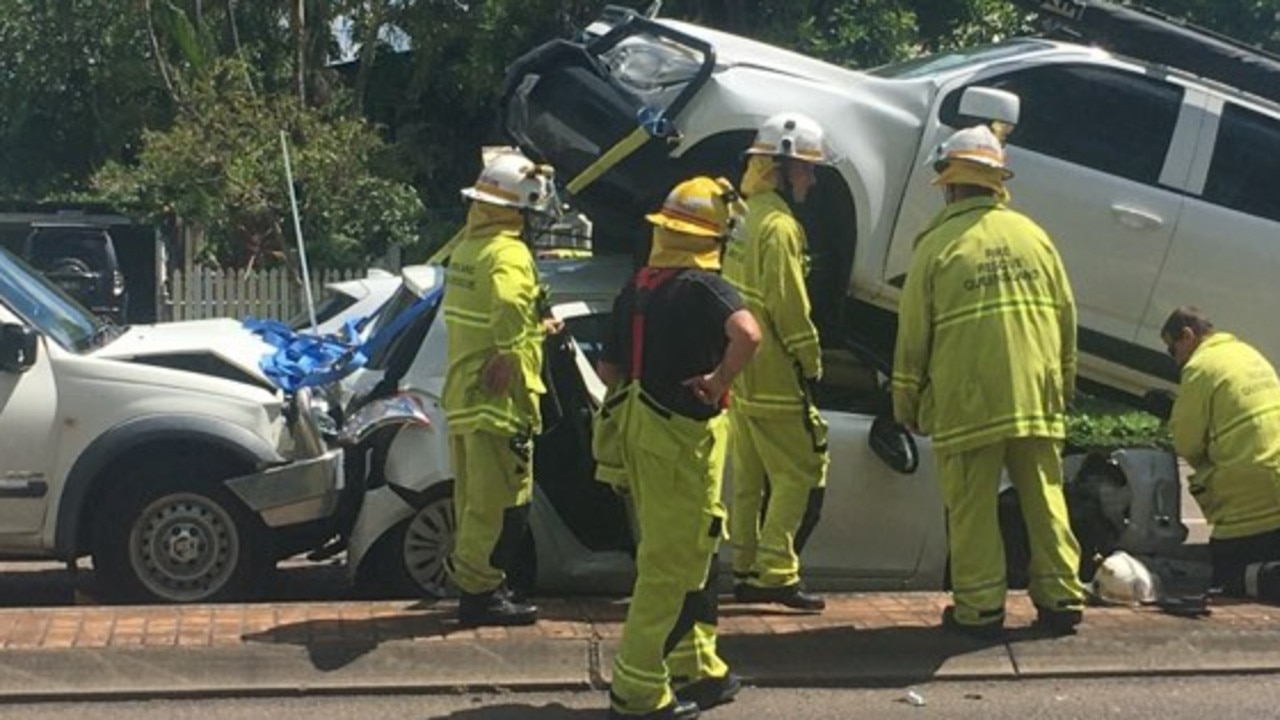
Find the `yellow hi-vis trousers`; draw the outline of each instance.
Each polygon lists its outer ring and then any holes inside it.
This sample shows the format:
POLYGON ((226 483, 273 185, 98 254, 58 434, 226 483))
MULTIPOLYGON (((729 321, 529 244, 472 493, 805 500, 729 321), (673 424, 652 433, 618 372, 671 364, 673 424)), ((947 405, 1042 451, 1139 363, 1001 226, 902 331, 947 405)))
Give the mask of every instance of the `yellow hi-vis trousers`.
POLYGON ((969 626, 1003 622, 1007 586, 1005 553, 999 527, 997 502, 1001 469, 1006 468, 1018 495, 1030 545, 1030 596, 1035 604, 1050 610, 1082 610, 1085 594, 1077 573, 1081 551, 1070 527, 1062 480, 1061 440, 1028 437, 1008 439, 963 452, 936 455, 943 497, 947 512, 950 550, 951 581, 956 621, 969 626))
POLYGON ((708 584, 710 566, 724 530, 725 510, 720 499, 726 451, 727 422, 723 414, 706 422, 693 421, 669 412, 637 393, 629 400, 622 455, 637 527, 637 576, 613 669, 610 701, 617 713, 646 714, 674 702, 672 680, 687 684, 705 678, 726 676, 728 668, 716 651, 716 590, 708 584))
POLYGON ((829 456, 820 446, 826 444, 826 425, 815 409, 808 410, 808 423, 801 414, 777 417, 760 417, 731 412, 732 504, 729 533, 733 552, 732 565, 735 576, 749 584, 767 587, 789 586, 800 581, 800 563, 795 538, 810 505, 810 492, 825 486, 829 456), (767 482, 769 503, 761 516, 767 482))
POLYGON ((508 509, 530 504, 532 497, 532 443, 530 439, 514 440, 512 436, 483 431, 476 431, 450 437, 455 473, 453 500, 456 524, 455 544, 448 566, 454 582, 463 593, 478 594, 497 589, 505 580, 505 573, 495 562, 494 552, 503 529, 504 517, 508 509))

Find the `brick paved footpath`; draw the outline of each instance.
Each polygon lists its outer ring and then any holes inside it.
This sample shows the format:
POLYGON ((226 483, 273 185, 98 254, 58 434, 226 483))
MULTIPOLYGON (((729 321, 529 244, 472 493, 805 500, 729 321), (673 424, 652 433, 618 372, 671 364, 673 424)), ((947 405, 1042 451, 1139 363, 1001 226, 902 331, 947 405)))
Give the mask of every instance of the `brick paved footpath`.
MULTIPOLYGON (((470 640, 586 640, 618 637, 626 610, 625 601, 601 598, 539 599, 541 621, 532 627, 461 629, 453 620, 453 604, 397 601, 151 606, 82 606, 0 610, 0 648, 57 650, 156 647, 234 647, 249 644, 302 644, 407 640, 415 642, 464 642, 470 640)), ((779 606, 722 604, 720 630, 722 635, 779 635, 831 629, 874 630, 935 627, 948 596, 938 593, 829 594, 829 608, 822 614, 795 613, 779 606)), ((1280 629, 1280 608, 1229 600, 1218 600, 1209 619, 1190 620, 1163 613, 1156 608, 1090 607, 1081 635, 1092 635, 1104 632, 1141 633, 1179 628, 1204 627, 1280 629)), ((1034 608, 1024 594, 1014 593, 1010 599, 1007 625, 1013 640, 1034 618, 1034 608)))
MULTIPOLYGON (((86 606, 0 610, 0 698, 83 695, 140 697, 314 691, 422 691, 493 686, 536 689, 605 687, 626 604, 612 599, 574 598, 541 601, 541 620, 533 627, 461 629, 454 623, 452 602, 337 602, 126 607, 86 606)), ((822 615, 805 615, 770 606, 725 604, 721 609, 721 651, 734 668, 760 685, 856 686, 874 683, 954 678, 999 678, 1226 672, 1280 672, 1280 608, 1230 601, 1215 602, 1211 618, 1183 619, 1149 608, 1090 608, 1078 636, 1046 639, 1028 629, 1035 610, 1024 593, 1010 595, 1007 638, 989 644, 944 634, 936 626, 948 596, 941 593, 828 594, 828 609, 822 615)))

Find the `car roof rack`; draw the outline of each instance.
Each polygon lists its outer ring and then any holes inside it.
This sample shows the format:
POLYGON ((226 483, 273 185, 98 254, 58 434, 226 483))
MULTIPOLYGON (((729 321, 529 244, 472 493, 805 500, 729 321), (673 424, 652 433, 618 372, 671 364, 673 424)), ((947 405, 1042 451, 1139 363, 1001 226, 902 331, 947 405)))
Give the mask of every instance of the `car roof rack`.
POLYGON ((1101 0, 1022 0, 1022 4, 1039 12, 1047 35, 1051 37, 1095 44, 1122 55, 1182 70, 1275 102, 1280 103, 1280 55, 1172 17, 1153 9, 1135 5, 1121 5, 1101 0))

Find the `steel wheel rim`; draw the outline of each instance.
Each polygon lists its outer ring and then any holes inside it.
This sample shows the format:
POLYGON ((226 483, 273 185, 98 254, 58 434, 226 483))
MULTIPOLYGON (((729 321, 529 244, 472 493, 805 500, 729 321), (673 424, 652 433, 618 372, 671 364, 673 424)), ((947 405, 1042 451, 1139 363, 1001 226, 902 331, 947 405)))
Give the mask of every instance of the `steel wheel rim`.
POLYGON ((418 511, 410 520, 405 533, 402 556, 405 568, 412 580, 423 592, 436 597, 451 597, 457 595, 457 591, 447 573, 446 562, 453 550, 456 534, 453 500, 450 496, 432 501, 418 511))
POLYGON ((182 602, 207 599, 226 586, 238 565, 241 554, 240 540, 234 520, 224 508, 202 495, 184 493, 164 496, 148 505, 139 516, 138 522, 130 536, 130 562, 143 586, 154 595, 165 600, 182 602))

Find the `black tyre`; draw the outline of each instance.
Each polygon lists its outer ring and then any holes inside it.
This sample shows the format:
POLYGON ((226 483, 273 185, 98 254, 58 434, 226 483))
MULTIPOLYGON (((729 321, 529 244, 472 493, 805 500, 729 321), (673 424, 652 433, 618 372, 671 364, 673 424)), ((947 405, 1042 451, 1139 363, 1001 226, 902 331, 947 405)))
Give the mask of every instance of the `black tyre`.
MULTIPOLYGON (((363 596, 397 598, 423 597, 433 599, 457 597, 458 592, 446 571, 446 563, 453 550, 457 532, 452 492, 453 486, 450 481, 431 488, 423 497, 424 503, 414 515, 399 522, 389 530, 371 547, 356 574, 357 591, 363 596)), ((508 587, 527 596, 532 591, 536 577, 536 556, 531 532, 526 531, 512 568, 508 574, 508 587)))
POLYGON ((423 497, 424 503, 414 515, 399 522, 389 530, 371 547, 357 572, 357 586, 364 594, 399 598, 412 597, 443 598, 456 596, 457 592, 446 571, 446 562, 453 549, 456 533, 452 492, 453 484, 449 482, 432 487, 423 497))
POLYGON ((96 582, 105 601, 187 603, 250 599, 263 584, 263 577, 271 565, 263 524, 213 477, 195 478, 201 472, 189 467, 181 471, 149 471, 109 501, 96 525, 92 551, 96 582))

